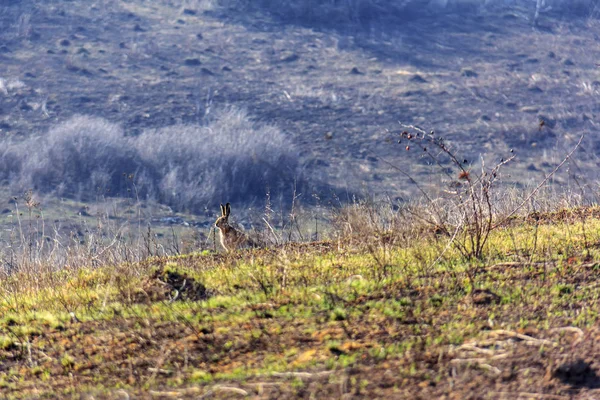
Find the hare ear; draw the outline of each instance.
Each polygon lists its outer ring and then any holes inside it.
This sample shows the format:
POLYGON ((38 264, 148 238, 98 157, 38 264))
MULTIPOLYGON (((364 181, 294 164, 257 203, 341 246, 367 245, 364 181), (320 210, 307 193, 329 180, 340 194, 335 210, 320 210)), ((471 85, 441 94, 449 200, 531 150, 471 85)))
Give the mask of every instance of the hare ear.
POLYGON ((224 205, 222 204, 220 204, 221 212, 222 216, 225 216, 226 214, 226 209, 224 205))
POLYGON ((231 208, 230 203, 227 203, 225 207, 225 215, 228 216, 230 215, 231 208))

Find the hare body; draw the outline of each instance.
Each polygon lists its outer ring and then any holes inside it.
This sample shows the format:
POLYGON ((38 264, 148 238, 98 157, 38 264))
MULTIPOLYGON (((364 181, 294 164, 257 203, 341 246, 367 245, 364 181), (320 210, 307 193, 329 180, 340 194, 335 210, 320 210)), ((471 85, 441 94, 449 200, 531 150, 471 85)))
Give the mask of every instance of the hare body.
POLYGON ((230 202, 225 205, 221 204, 221 216, 216 220, 215 225, 219 230, 220 242, 222 247, 227 251, 232 251, 238 248, 243 247, 253 246, 253 242, 251 242, 247 236, 230 225, 228 219, 231 211, 230 202))

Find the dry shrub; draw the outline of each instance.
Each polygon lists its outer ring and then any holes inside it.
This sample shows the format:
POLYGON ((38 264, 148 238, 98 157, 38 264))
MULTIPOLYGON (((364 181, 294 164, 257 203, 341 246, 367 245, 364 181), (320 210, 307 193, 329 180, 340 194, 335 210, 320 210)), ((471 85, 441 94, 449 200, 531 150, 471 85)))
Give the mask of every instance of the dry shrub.
POLYGON ((20 143, 3 143, 5 151, 0 160, 3 165, 2 179, 21 191, 31 189, 44 193, 53 193, 60 196, 87 200, 106 192, 118 193, 122 191, 120 186, 125 183, 122 178, 122 172, 133 173, 142 168, 141 160, 135 149, 130 146, 120 126, 97 117, 76 116, 53 127, 43 137, 33 136, 20 143))
POLYGON ((206 206, 223 200, 248 202, 257 199, 263 199, 268 190, 272 196, 291 196, 298 172, 299 162, 291 142, 280 130, 272 126, 251 121, 245 112, 232 107, 217 113, 206 126, 175 126, 146 131, 134 140, 134 144, 145 165, 151 165, 156 177, 150 184, 156 186, 152 192, 157 194, 160 201, 178 208, 202 209, 206 206))
POLYGON ((145 131, 140 136, 128 137, 120 126, 98 117, 76 116, 51 128, 45 135, 33 136, 20 142, 5 139, 2 144, 4 151, 0 156, 0 180, 16 191, 33 190, 40 193, 50 193, 65 197, 91 201, 100 196, 129 196, 133 194, 141 198, 155 199, 179 210, 201 211, 207 206, 225 201, 249 203, 264 196, 268 190, 272 197, 289 197, 298 178, 299 160, 288 137, 275 127, 252 121, 245 112, 232 107, 219 112, 203 126, 179 125, 145 131))
POLYGON ((407 246, 419 237, 423 232, 427 231, 427 226, 413 216, 415 206, 404 205, 401 209, 388 202, 377 203, 370 201, 356 201, 335 211, 332 224, 339 240, 347 244, 362 246, 386 247, 393 246, 407 246))

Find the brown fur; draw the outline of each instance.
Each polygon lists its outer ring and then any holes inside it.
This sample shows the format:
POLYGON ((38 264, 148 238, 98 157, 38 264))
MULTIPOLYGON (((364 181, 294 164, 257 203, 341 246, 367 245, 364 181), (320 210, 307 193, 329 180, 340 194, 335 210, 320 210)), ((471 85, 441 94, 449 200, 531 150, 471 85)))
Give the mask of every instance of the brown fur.
POLYGON ((252 244, 245 235, 234 228, 229 224, 228 219, 231 211, 230 202, 225 205, 221 204, 221 216, 216 220, 215 225, 219 229, 221 246, 227 251, 232 251, 238 248, 250 246, 252 244))

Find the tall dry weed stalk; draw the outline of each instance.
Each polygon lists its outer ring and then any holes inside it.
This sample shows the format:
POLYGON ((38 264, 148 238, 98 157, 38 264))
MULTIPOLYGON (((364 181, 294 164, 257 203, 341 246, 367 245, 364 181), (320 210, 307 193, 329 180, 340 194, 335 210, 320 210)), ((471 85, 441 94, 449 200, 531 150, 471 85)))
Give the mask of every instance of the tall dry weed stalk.
POLYGON ((406 125, 404 130, 400 134, 401 140, 408 143, 405 148, 409 151, 412 145, 422 151, 439 169, 451 182, 450 189, 446 191, 445 199, 441 203, 445 210, 440 209, 440 203, 432 198, 430 194, 421 189, 430 206, 435 227, 439 232, 453 238, 453 245, 466 259, 482 259, 485 246, 494 227, 494 203, 496 183, 500 176, 501 168, 515 159, 512 149, 510 155, 505 159, 501 159, 497 164, 487 169, 483 158, 480 171, 476 172, 470 167, 468 161, 459 157, 449 144, 441 137, 435 135, 434 130, 428 133, 421 129, 411 125, 406 125), (449 161, 451 168, 446 168, 449 161))
POLYGON ((392 165, 392 167, 406 175, 419 190, 426 200, 428 215, 418 217, 429 224, 439 233, 451 238, 450 243, 468 260, 482 260, 485 256, 485 250, 490 234, 512 218, 536 197, 544 186, 573 155, 580 146, 584 137, 583 134, 572 149, 554 169, 546 175, 544 179, 519 202, 503 215, 497 213, 498 207, 496 203, 502 196, 502 190, 507 190, 499 186, 502 167, 516 159, 512 148, 506 158, 502 158, 493 166, 487 167, 482 158, 480 171, 475 171, 466 160, 458 156, 456 152, 447 142, 432 131, 428 133, 418 127, 400 124, 404 129, 400 134, 399 144, 406 143, 405 149, 410 151, 412 147, 424 153, 450 182, 450 188, 444 191, 442 198, 435 198, 404 170, 392 165))
POLYGON ((427 132, 415 126, 401 124, 402 128, 398 142, 407 151, 417 151, 429 158, 439 173, 449 185, 443 189, 427 187, 411 175, 409 166, 402 168, 386 160, 382 160, 408 180, 419 192, 418 200, 395 205, 391 201, 384 207, 372 201, 356 202, 338 211, 334 223, 341 240, 361 245, 372 254, 382 276, 389 271, 391 248, 411 248, 412 258, 420 260, 419 272, 426 276, 436 264, 442 260, 449 250, 453 249, 469 262, 466 274, 473 288, 475 277, 489 253, 487 246, 491 233, 504 226, 523 211, 533 205, 540 194, 545 191, 550 180, 573 156, 582 143, 583 135, 564 158, 535 187, 517 196, 511 195, 512 201, 505 201, 507 191, 512 192, 506 185, 502 185, 502 168, 516 159, 513 151, 490 167, 481 159, 481 167, 475 170, 470 162, 457 155, 457 151, 446 141, 433 132, 427 132), (424 248, 437 250, 437 255, 425 252, 424 248), (428 243, 424 247, 418 243, 428 243))

